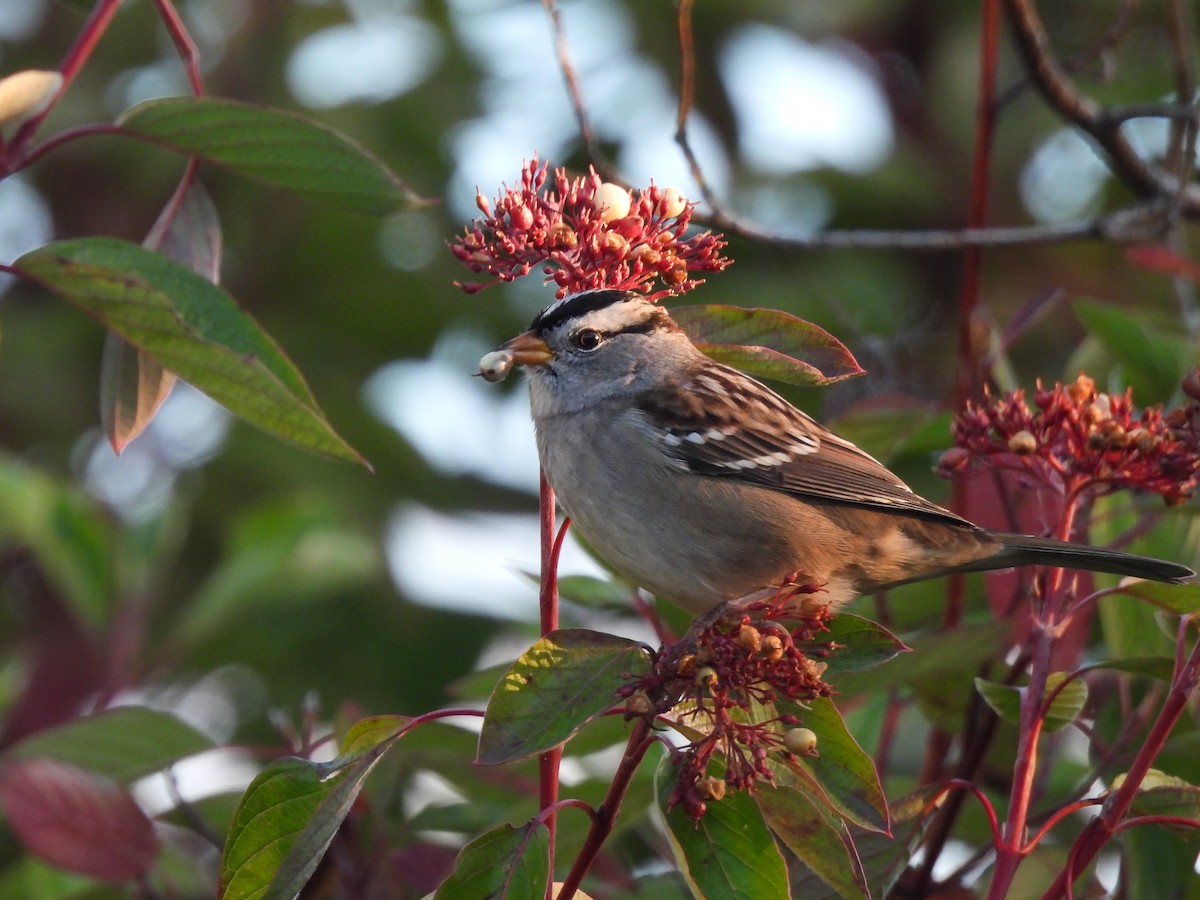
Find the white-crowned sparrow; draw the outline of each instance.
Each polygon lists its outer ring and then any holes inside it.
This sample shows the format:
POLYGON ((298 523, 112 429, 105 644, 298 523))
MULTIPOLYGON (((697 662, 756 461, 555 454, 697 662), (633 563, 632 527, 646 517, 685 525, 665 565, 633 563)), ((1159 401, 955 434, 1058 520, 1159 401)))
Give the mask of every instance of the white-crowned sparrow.
POLYGON ((781 585, 786 580, 823 586, 821 597, 836 606, 862 594, 955 571, 985 570, 1032 564, 1093 570, 1173 582, 1195 573, 1171 562, 1042 538, 986 531, 917 495, 873 457, 829 431, 754 378, 715 362, 697 349, 665 309, 627 291, 593 290, 566 297, 540 312, 528 330, 481 360, 481 374, 493 381, 503 377, 514 363, 526 367, 541 464, 563 510, 603 560, 628 580, 699 615, 722 603, 781 585))

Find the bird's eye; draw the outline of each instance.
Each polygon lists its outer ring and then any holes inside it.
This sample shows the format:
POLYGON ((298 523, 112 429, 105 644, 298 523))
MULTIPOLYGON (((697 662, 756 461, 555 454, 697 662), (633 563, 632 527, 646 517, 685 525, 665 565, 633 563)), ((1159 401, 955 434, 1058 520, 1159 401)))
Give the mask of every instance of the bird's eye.
POLYGON ((583 351, 591 351, 596 349, 603 341, 603 336, 599 331, 592 329, 584 329, 573 335, 573 342, 577 348, 583 351))

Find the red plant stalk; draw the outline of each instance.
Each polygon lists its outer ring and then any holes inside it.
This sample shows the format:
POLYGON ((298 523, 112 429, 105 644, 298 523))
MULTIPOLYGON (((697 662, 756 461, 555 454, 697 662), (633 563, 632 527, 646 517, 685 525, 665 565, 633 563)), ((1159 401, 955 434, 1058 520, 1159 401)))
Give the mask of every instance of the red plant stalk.
MULTIPOLYGON (((541 555, 539 601, 541 634, 543 638, 558 628, 557 566, 562 544, 570 521, 565 520, 556 537, 555 522, 555 499, 553 490, 542 471, 539 484, 539 523, 541 555)), ((550 809, 558 803, 559 789, 559 771, 563 750, 559 745, 539 755, 539 810, 546 814, 543 819, 548 835, 548 853, 550 878, 547 884, 546 900, 552 900, 556 828, 556 815, 550 809)))
POLYGON ((626 750, 614 775, 603 803, 596 809, 591 828, 580 851, 557 896, 559 900, 571 900, 613 828, 618 810, 632 780, 643 758, 656 739, 649 723, 643 718, 636 720, 628 738, 626 750))
POLYGON ((69 49, 59 68, 62 84, 56 96, 40 113, 23 123, 13 136, 9 146, 9 158, 14 164, 18 164, 25 148, 40 125, 50 113, 88 59, 115 15, 120 5, 120 0, 98 0, 74 43, 69 49))
POLYGON ((191 37, 171 0, 154 0, 160 16, 180 57, 194 95, 200 97, 204 95, 204 90, 199 61, 199 50, 191 37))
MULTIPOLYGON (((999 900, 1007 895, 1020 863, 1032 848, 1026 845, 1027 823, 1037 769, 1037 753, 1048 703, 1046 691, 1054 645, 1060 633, 1061 614, 1067 595, 1063 588, 1063 569, 1050 569, 1046 571, 1040 608, 1033 611, 1036 621, 1031 636, 1033 642, 1028 683, 1021 695, 1018 744, 1008 811, 996 850, 996 859, 988 900, 999 900)), ((1065 506, 1055 535, 1062 540, 1070 540, 1074 528, 1079 494, 1075 489, 1066 492, 1072 499, 1065 506)))
POLYGON ((1190 617, 1184 617, 1180 624, 1177 639, 1177 660, 1169 692, 1161 710, 1119 786, 1107 798, 1099 814, 1087 823, 1074 843, 1067 864, 1043 896, 1043 900, 1051 900, 1070 895, 1071 885, 1120 827, 1153 763, 1188 705, 1189 699, 1200 682, 1200 640, 1185 657, 1187 636, 1196 621, 1190 617))

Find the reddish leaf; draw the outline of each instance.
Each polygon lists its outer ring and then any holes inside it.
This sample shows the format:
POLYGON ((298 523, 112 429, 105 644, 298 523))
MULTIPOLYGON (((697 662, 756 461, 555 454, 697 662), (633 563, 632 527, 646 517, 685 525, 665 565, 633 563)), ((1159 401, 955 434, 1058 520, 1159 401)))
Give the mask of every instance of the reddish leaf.
POLYGON ((152 823, 124 788, 68 764, 41 757, 9 763, 0 774, 0 804, 14 833, 29 852, 62 869, 109 881, 125 881, 143 876, 154 862, 160 845, 152 823))
POLYGON ((1174 277, 1182 277, 1200 284, 1200 266, 1195 262, 1180 255, 1170 247, 1163 245, 1137 245, 1126 248, 1126 256, 1133 263, 1142 268, 1174 277))
POLYGON ((783 311, 716 305, 679 307, 672 310, 672 315, 700 350, 716 360, 760 377, 801 385, 821 385, 863 374, 863 370, 843 343, 818 326, 783 311))

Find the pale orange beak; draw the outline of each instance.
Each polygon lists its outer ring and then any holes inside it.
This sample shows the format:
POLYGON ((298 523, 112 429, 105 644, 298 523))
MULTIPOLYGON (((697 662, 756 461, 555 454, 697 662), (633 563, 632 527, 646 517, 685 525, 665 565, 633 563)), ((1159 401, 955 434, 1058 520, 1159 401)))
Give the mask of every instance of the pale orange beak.
POLYGON ((516 365, 535 366, 546 365, 553 357, 552 352, 546 343, 532 332, 524 332, 509 341, 501 348, 510 354, 513 361, 516 365))
POLYGON ((487 354, 481 359, 479 375, 489 382, 497 382, 505 379, 514 365, 533 366, 541 366, 547 364, 553 357, 553 353, 544 341, 532 332, 526 332, 517 336, 498 349, 487 354))

